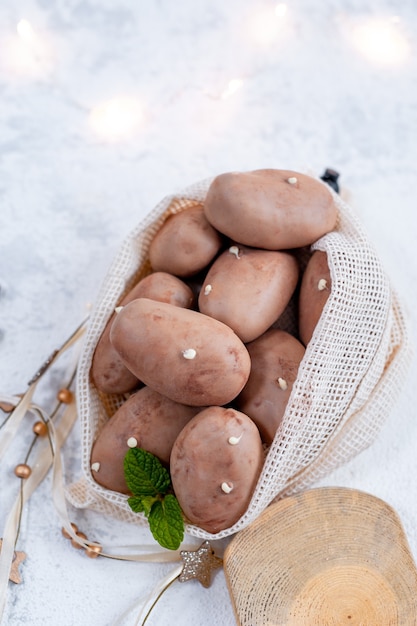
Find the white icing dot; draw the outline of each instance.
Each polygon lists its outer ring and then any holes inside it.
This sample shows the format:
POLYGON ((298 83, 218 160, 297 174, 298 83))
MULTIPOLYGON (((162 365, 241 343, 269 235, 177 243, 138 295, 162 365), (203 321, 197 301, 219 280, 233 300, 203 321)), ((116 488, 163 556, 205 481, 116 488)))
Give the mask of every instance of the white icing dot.
POLYGON ((282 390, 286 390, 288 387, 287 381, 284 379, 280 377, 279 376, 278 381, 279 386, 282 390))
POLYGON ((91 466, 91 470, 97 472, 98 472, 100 468, 100 463, 98 462, 94 462, 91 466))
POLYGON ((243 435, 243 433, 238 437, 232 436, 228 439, 228 443, 231 445, 237 445, 240 441, 243 435))
POLYGON ((292 177, 288 178, 287 182, 290 184, 296 184, 298 181, 299 180, 295 177, 292 177))
POLYGON ((191 348, 189 348, 187 349, 182 351, 182 354, 185 359, 190 360, 194 359, 195 358, 197 353, 195 349, 191 348))
POLYGON ((317 287, 319 291, 325 290, 327 287, 327 280, 323 278, 321 278, 318 282, 318 283, 317 287))
POLYGON ((132 436, 133 437, 129 437, 127 441, 127 444, 129 448, 133 448, 137 447, 138 443, 138 442, 136 438, 132 436))
POLYGON ((238 260, 240 258, 239 255, 240 250, 239 250, 238 246, 231 246, 229 249, 229 251, 230 253, 235 255, 238 260))
POLYGON ((229 494, 233 489, 233 484, 225 482, 224 482, 221 484, 221 488, 224 493, 229 494))
POLYGON ((115 309, 115 313, 118 314, 123 308, 123 306, 117 306, 115 309))
POLYGON ((212 290, 212 286, 211 284, 207 284, 204 290, 204 295, 208 295, 212 290))

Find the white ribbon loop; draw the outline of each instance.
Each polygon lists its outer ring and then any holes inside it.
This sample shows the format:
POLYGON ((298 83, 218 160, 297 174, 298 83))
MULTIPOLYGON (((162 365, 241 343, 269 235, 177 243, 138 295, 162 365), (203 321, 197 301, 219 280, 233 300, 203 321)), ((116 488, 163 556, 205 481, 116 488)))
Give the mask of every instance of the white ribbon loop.
MULTIPOLYGON (((22 420, 27 413, 35 413, 48 426, 48 436, 42 439, 38 438, 34 447, 30 476, 24 479, 13 506, 7 517, 2 536, 3 540, 0 555, 0 622, 3 615, 6 603, 9 577, 19 533, 22 511, 25 504, 52 468, 52 497, 61 524, 73 541, 85 549, 98 544, 78 535, 72 526, 68 512, 64 483, 61 449, 77 418, 77 409, 74 401, 66 406, 62 412, 54 411, 51 415, 32 401, 38 384, 46 370, 69 348, 78 342, 82 336, 85 328, 85 321, 52 357, 48 359, 33 378, 26 393, 22 397, 0 395, 0 400, 10 404, 16 408, 6 417, 0 432, 0 459, 5 456, 11 443, 18 433, 22 420)), ((101 550, 100 555, 107 558, 130 561, 153 562, 177 562, 181 560, 180 550, 170 551, 154 545, 136 545, 134 546, 113 546, 110 550, 101 550)), ((174 571, 161 581, 146 601, 140 615, 152 608, 153 604, 165 588, 179 576, 184 566, 181 562, 174 571)), ((139 602, 128 610, 125 616, 133 610, 139 610, 143 603, 139 602)), ((75 360, 69 379, 74 380, 77 364, 75 360)), ((196 545, 182 546, 182 549, 193 550, 196 545)))

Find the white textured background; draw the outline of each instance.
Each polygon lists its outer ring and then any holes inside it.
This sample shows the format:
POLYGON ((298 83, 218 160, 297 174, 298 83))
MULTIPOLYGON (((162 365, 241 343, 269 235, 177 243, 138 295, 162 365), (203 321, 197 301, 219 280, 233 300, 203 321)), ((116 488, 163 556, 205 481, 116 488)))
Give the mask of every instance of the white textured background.
MULTIPOLYGON (((113 256, 129 231, 162 197, 195 181, 226 171, 269 167, 301 169, 320 176, 327 165, 341 171, 341 180, 407 309, 413 329, 417 320, 416 206, 417 168, 417 8, 413 0, 322 0, 289 0, 283 18, 273 12, 278 3, 243 0, 146 0, 2 0, 0 12, 0 392, 19 393, 47 355, 65 339, 87 313, 113 256), (103 106, 117 98, 114 118, 99 116, 103 106)), ((24 582, 19 586, 12 585, 3 624, 39 626, 110 625, 173 567, 87 559, 64 540, 51 502, 48 478, 25 509, 18 547, 29 555, 21 569, 24 582)), ((382 497, 398 511, 417 559, 417 418, 416 367, 415 363, 401 399, 375 445, 322 483, 355 487, 382 497)), ((196 583, 172 586, 149 619, 149 625, 232 626, 235 622, 221 572, 208 592, 196 583)), ((12 469, 23 457, 30 439, 30 425, 1 462, 0 530, 19 486, 12 469)), ((86 512, 74 516, 88 537, 120 542, 120 534, 133 541, 148 539, 147 534, 86 512)), ((77 427, 66 448, 66 468, 70 478, 78 475, 79 443, 77 427)), ((47 407, 61 380, 57 372, 40 399, 47 407)))

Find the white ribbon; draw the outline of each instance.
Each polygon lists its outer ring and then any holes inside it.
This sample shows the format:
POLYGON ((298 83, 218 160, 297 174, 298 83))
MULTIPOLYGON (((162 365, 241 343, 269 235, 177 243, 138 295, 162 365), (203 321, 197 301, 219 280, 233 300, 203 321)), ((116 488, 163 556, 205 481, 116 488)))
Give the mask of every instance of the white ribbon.
MULTIPOLYGON (((43 439, 38 442, 36 459, 32 465, 32 471, 30 476, 22 483, 21 488, 13 506, 7 518, 3 532, 3 541, 0 556, 0 619, 4 611, 8 586, 8 581, 12 564, 22 508, 36 489, 46 476, 50 468, 52 460, 52 450, 48 439, 43 439)), ((76 411, 74 406, 70 406, 66 411, 72 418, 66 420, 64 426, 60 428, 57 438, 61 446, 71 428, 76 418, 76 411)))
POLYGON ((22 420, 28 411, 30 410, 32 397, 36 389, 36 383, 33 383, 26 392, 23 397, 7 396, 0 396, 0 401, 8 402, 16 407, 6 420, 6 422, 0 431, 0 459, 2 458, 16 435, 22 420))
POLYGON ((113 626, 121 626, 129 615, 134 612, 138 614, 133 626, 143 626, 151 611, 162 594, 180 575, 184 565, 181 563, 172 571, 168 575, 158 582, 149 595, 144 600, 142 599, 136 602, 126 610, 116 622, 114 622, 113 626))
MULTIPOLYGON (((3 540, 0 555, 0 620, 4 612, 5 607, 10 573, 13 560, 23 506, 45 477, 50 468, 53 456, 53 449, 52 438, 42 439, 38 437, 35 460, 32 464, 32 470, 30 476, 21 483, 18 495, 12 508, 7 517, 2 535, 3 540)), ((26 392, 22 397, 12 396, 0 396, 0 401, 8 402, 15 407, 5 421, 0 431, 0 459, 3 458, 16 435, 24 416, 29 412, 40 414, 43 420, 48 423, 49 431, 53 430, 57 449, 62 445, 70 431, 76 419, 76 409, 74 404, 69 405, 65 411, 66 418, 62 420, 59 430, 55 433, 52 423, 45 411, 31 401, 40 379, 46 369, 60 356, 80 339, 84 331, 85 321, 54 354, 41 369, 31 382, 26 392)))
MULTIPOLYGON (((23 397, 0 395, 0 401, 8 402, 15 407, 6 420, 0 432, 0 459, 5 455, 10 444, 18 433, 19 427, 26 413, 31 412, 41 417, 48 427, 48 437, 38 438, 33 452, 30 476, 21 483, 18 496, 7 517, 2 536, 3 540, 0 556, 0 622, 4 611, 7 597, 8 583, 20 526, 20 521, 24 505, 45 477, 52 466, 52 495, 54 504, 62 525, 72 539, 82 547, 87 548, 98 544, 78 536, 71 525, 65 495, 61 449, 77 418, 77 412, 75 402, 67 405, 61 416, 57 415, 53 422, 47 412, 32 401, 39 380, 52 363, 81 338, 85 326, 84 322, 61 348, 57 350, 35 377, 23 397)), ((177 562, 181 560, 180 551, 172 551, 153 545, 138 545, 136 546, 118 546, 100 553, 104 557, 130 561, 153 562, 177 562), (131 553, 123 554, 123 549, 129 549, 131 553)), ((157 585, 146 600, 135 603, 116 623, 121 624, 124 618, 134 610, 138 611, 142 608, 136 623, 137 625, 144 615, 144 620, 161 594, 182 572, 182 563, 157 585)), ((180 549, 189 550, 196 549, 196 545, 184 546, 180 549)), ((74 376, 75 366, 71 378, 74 376)))

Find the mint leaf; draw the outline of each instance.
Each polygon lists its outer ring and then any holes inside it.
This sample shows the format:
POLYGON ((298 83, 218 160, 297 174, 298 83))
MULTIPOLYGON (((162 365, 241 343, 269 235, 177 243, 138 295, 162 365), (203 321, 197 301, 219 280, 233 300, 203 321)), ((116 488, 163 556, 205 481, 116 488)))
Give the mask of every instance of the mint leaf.
POLYGON ((149 524, 152 534, 156 540, 161 546, 171 550, 177 550, 183 540, 184 532, 184 524, 181 510, 177 498, 171 494, 167 494, 162 501, 155 501, 148 517, 149 524))
POLYGON ((128 503, 130 507, 135 513, 144 512, 144 508, 142 500, 143 499, 139 496, 128 497, 128 503))
POLYGON ((140 448, 132 448, 126 454, 124 460, 124 473, 129 490, 136 496, 153 496, 166 493, 170 485, 170 477, 168 471, 154 455, 140 448))
POLYGON ((171 485, 169 472, 154 455, 140 448, 132 448, 126 454, 124 460, 124 471, 127 484, 133 495, 127 499, 131 509, 137 513, 143 512, 148 519, 151 532, 158 543, 163 547, 173 550, 177 550, 183 540, 184 532, 184 523, 181 509, 176 497, 167 492, 171 485))
POLYGON ((157 498, 153 496, 134 496, 128 498, 128 503, 131 509, 135 512, 143 512, 147 518, 152 507, 157 498))

